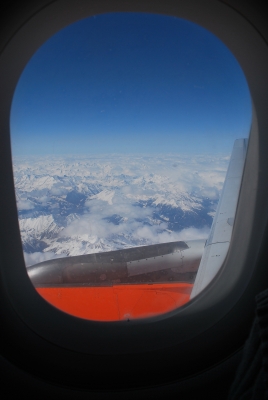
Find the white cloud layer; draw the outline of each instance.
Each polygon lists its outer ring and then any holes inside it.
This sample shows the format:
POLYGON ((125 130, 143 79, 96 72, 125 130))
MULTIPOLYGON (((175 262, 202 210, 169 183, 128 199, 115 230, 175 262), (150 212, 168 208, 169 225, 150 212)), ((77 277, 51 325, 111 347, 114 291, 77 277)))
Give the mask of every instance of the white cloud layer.
POLYGON ((26 266, 27 267, 34 265, 41 262, 52 259, 58 258, 61 257, 52 252, 42 252, 28 253, 24 252, 24 258, 26 266))
POLYGON ((31 201, 27 200, 18 200, 17 203, 17 207, 19 211, 25 210, 29 210, 34 208, 34 204, 31 201))
MULTIPOLYGON (((41 252, 37 251, 31 254, 24 253, 27 265, 58 256, 85 254, 149 244, 181 240, 189 240, 208 237, 209 227, 203 225, 202 229, 186 226, 179 232, 170 230, 168 210, 178 210, 185 214, 202 212, 204 198, 214 203, 219 199, 229 161, 229 156, 200 155, 192 156, 174 155, 113 155, 78 157, 34 157, 28 158, 22 157, 14 159, 14 173, 18 210, 35 214, 20 216, 21 235, 24 244, 31 248, 37 243, 45 249, 41 252), (74 205, 68 202, 67 194, 71 192, 83 194, 85 201, 82 212, 70 211, 74 205), (162 216, 155 218, 154 210, 166 210, 162 216)), ((213 210, 206 210, 208 215, 212 215, 213 210)))

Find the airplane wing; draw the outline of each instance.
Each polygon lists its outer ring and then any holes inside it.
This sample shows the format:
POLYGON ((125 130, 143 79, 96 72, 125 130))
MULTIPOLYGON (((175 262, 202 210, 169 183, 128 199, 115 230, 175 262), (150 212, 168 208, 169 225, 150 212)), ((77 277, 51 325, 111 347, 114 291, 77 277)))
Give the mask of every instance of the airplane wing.
POLYGON ((238 139, 235 141, 221 196, 218 205, 209 236, 207 240, 193 288, 191 295, 191 299, 201 292, 212 280, 216 276, 224 261, 228 251, 231 238, 240 189, 247 149, 248 139, 238 139))
POLYGON ((239 192, 247 146, 247 139, 237 139, 234 145, 222 193, 213 222, 208 240, 199 240, 181 241, 144 246, 107 252, 55 259, 39 263, 28 268, 28 274, 37 291, 49 302, 64 311, 83 318, 106 321, 145 317, 166 312, 181 306, 199 293, 213 278, 220 268, 228 251, 239 192))
POLYGON ((88 319, 106 321, 139 318, 163 313, 179 307, 188 302, 205 244, 205 240, 181 241, 145 246, 101 253, 55 259, 43 262, 27 268, 29 277, 40 295, 53 305, 66 312, 76 316, 88 319))
POLYGON ((78 284, 92 286, 107 286, 115 284, 119 284, 152 283, 170 281, 186 281, 193 282, 196 273, 198 268, 205 244, 205 240, 186 241, 188 242, 181 241, 151 245, 100 253, 55 259, 39 263, 28 268, 28 274, 33 284, 37 287, 46 287, 53 285, 71 285, 78 284))

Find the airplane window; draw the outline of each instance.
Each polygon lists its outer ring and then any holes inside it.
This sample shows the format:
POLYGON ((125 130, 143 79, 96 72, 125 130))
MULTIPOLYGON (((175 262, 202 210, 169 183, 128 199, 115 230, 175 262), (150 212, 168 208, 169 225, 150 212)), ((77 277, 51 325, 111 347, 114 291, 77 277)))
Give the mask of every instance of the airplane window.
POLYGON ((30 278, 40 295, 63 311, 83 318, 108 321, 146 317, 167 312, 185 304, 212 280, 211 273, 207 271, 208 257, 220 267, 230 240, 246 151, 246 139, 249 135, 252 116, 250 94, 244 74, 234 56, 218 38, 207 30, 191 22, 175 17, 142 13, 108 13, 84 19, 65 28, 46 41, 33 56, 22 73, 14 95, 10 119, 13 165, 19 223, 26 267, 30 278))

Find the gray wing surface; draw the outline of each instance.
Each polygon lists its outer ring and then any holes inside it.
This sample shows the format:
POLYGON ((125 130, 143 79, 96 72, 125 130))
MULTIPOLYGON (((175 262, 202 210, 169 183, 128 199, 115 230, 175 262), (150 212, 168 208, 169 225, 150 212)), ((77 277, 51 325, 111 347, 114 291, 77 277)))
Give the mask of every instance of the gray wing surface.
POLYGON ((181 241, 151 245, 113 251, 86 255, 62 258, 45 261, 32 266, 27 269, 28 274, 33 284, 37 287, 70 285, 71 286, 77 285, 102 286, 117 284, 152 283, 174 281, 183 281, 193 282, 198 268, 206 240, 200 239, 185 242, 181 241))
POLYGON ((206 243, 191 295, 191 299, 201 292, 212 280, 220 269, 227 254, 232 234, 233 226, 238 200, 246 155, 248 139, 237 139, 234 144, 226 177, 221 196, 213 222, 209 237, 206 243))

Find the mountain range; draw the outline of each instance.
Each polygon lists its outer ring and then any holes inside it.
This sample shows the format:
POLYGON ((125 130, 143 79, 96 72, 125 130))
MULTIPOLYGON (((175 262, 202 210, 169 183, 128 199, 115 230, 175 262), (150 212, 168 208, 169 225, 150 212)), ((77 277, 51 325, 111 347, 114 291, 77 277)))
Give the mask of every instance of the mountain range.
POLYGON ((51 258, 78 255, 171 241, 195 239, 207 236, 211 225, 224 180, 229 160, 229 156, 201 155, 190 156, 182 155, 168 155, 112 155, 72 156, 28 157, 15 158, 13 167, 20 229, 26 265, 30 265, 51 258))

